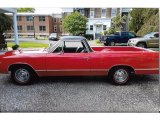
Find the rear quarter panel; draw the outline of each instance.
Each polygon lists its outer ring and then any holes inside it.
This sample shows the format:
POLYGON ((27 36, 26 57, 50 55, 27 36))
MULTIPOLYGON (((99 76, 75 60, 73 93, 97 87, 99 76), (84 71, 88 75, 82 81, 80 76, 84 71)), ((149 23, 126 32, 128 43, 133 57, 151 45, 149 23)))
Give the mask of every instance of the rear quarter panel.
POLYGON ((159 55, 158 57, 158 52, 154 52, 142 51, 140 52, 136 51, 130 52, 132 51, 128 52, 122 51, 116 52, 118 51, 114 52, 110 51, 110 52, 103 54, 104 59, 103 60, 103 66, 109 71, 112 67, 116 66, 125 65, 123 66, 128 66, 132 67, 135 71, 136 74, 158 74, 158 70, 159 64, 158 66, 158 61, 159 55))

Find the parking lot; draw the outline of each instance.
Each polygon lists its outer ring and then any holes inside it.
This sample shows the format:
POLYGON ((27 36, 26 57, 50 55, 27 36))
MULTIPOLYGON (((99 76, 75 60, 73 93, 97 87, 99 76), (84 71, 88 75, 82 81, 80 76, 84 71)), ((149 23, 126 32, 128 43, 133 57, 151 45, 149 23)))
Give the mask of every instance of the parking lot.
POLYGON ((0 111, 3 112, 158 112, 159 96, 159 86, 158 75, 147 75, 137 76, 131 79, 131 80, 127 85, 121 86, 112 85, 106 77, 52 77, 42 78, 38 80, 31 85, 27 86, 19 86, 12 83, 8 75, 4 75, 0 74, 0 111))

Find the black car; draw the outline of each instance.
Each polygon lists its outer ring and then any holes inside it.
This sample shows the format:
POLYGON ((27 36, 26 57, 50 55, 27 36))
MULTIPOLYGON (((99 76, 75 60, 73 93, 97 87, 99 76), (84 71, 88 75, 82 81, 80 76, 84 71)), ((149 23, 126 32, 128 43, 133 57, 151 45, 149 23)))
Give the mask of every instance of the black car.
POLYGON ((56 33, 51 33, 49 37, 49 40, 53 41, 57 41, 58 40, 57 35, 56 33))
POLYGON ((105 44, 103 45, 113 46, 117 43, 127 43, 129 39, 138 37, 136 36, 137 35, 132 32, 116 32, 115 34, 103 36, 100 37, 100 42, 103 43, 105 44))

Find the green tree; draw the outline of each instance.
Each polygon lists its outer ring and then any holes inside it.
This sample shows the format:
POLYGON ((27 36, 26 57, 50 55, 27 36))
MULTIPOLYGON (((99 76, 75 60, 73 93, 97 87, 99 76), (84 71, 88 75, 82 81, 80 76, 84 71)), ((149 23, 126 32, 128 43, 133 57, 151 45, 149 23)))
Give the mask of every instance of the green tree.
POLYGON ((108 32, 109 36, 110 34, 114 34, 116 32, 114 28, 109 28, 108 32))
POLYGON ((20 8, 16 10, 18 11, 16 12, 23 13, 23 12, 34 13, 35 11, 35 9, 33 8, 20 8))
POLYGON ((63 23, 63 27, 65 31, 70 33, 74 35, 78 35, 82 33, 84 33, 84 32, 86 29, 87 18, 79 13, 78 12, 74 12, 76 13, 73 13, 65 18, 64 17, 63 23))
POLYGON ((130 30, 134 31, 138 35, 142 36, 148 33, 148 32, 159 31, 158 27, 159 25, 159 12, 158 8, 136 8, 132 9, 132 10, 130 14, 131 15, 130 26, 130 30))
POLYGON ((130 30, 133 30, 136 34, 138 31, 144 23, 145 16, 144 15, 145 8, 133 8, 131 12, 130 11, 131 19, 129 24, 130 30))
POLYGON ((126 22, 127 16, 126 15, 122 16, 121 17, 119 13, 117 16, 112 19, 112 27, 113 25, 112 29, 114 29, 116 31, 121 31, 122 28, 124 23, 126 22))
POLYGON ((4 40, 3 33, 6 31, 11 29, 12 27, 13 22, 12 21, 10 17, 2 13, 0 13, 0 42, 1 44, 4 40))

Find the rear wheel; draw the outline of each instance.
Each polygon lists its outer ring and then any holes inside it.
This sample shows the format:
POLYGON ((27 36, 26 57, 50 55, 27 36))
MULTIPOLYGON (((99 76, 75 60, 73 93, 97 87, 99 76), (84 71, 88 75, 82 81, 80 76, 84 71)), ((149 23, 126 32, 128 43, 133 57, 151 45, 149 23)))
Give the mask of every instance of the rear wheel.
POLYGON ((113 83, 120 85, 126 84, 130 78, 130 73, 128 69, 124 67, 117 67, 115 68, 114 68, 110 71, 109 76, 113 83))
POLYGON ((33 72, 30 68, 26 67, 17 67, 12 70, 11 71, 11 77, 14 83, 21 85, 25 85, 31 83, 31 79, 34 77, 34 73, 33 72))
POLYGON ((139 43, 138 42, 137 47, 146 48, 147 48, 146 44, 144 43, 139 43))

